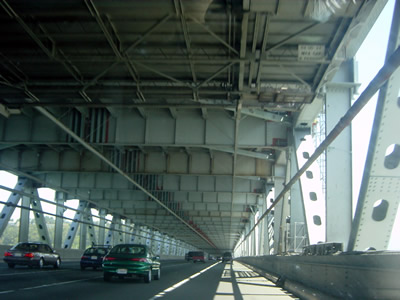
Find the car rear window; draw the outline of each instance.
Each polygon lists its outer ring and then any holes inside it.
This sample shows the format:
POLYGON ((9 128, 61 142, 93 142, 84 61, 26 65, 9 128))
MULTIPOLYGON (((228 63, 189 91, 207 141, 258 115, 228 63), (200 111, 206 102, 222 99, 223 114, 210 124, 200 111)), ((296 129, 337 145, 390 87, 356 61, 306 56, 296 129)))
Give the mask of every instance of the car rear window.
POLYGON ((204 256, 204 253, 202 252, 192 252, 188 254, 191 256, 196 256, 194 257, 200 256, 204 256))
POLYGON ((146 254, 146 248, 142 246, 136 246, 122 245, 120 246, 115 246, 110 252, 110 253, 117 254, 131 254, 142 255, 146 254))
POLYGON ((26 243, 22 244, 18 244, 11 248, 11 250, 29 251, 38 251, 38 244, 31 244, 26 243))
POLYGON ((107 249, 101 248, 90 248, 86 250, 84 254, 87 255, 94 255, 92 254, 105 255, 107 253, 107 249))

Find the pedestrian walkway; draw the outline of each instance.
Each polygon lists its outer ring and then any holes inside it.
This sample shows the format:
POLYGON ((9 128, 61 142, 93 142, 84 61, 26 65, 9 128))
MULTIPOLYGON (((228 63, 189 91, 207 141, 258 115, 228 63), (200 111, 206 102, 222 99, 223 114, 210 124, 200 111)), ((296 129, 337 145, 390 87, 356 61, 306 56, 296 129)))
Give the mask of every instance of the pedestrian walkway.
POLYGON ((215 295, 214 300, 247 300, 270 299, 278 299, 287 300, 300 299, 285 291, 282 288, 278 287, 272 282, 264 277, 260 276, 260 275, 239 262, 234 261, 231 263, 227 263, 224 270, 215 295))

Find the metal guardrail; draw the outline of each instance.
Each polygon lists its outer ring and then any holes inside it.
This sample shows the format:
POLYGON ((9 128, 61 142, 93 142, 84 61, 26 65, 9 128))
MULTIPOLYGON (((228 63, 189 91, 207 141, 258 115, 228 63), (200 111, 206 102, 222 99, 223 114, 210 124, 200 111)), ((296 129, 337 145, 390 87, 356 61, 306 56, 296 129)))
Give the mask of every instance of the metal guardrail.
POLYGON ((277 284, 295 294, 297 292, 292 288, 296 286, 301 286, 317 292, 324 296, 321 298, 312 293, 308 293, 308 297, 301 294, 301 299, 384 299, 388 300, 393 299, 400 299, 400 252, 382 252, 374 251, 372 252, 360 252, 344 253, 336 255, 292 256, 271 256, 245 257, 237 258, 236 260, 243 263, 264 274, 277 284))

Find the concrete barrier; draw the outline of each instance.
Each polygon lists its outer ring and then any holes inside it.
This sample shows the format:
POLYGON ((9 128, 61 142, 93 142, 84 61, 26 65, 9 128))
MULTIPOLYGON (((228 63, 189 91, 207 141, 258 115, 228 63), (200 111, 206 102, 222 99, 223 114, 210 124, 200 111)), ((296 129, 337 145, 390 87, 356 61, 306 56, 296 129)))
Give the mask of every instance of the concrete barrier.
MULTIPOLYGON (((235 259, 271 276, 277 284, 294 293, 293 289, 296 285, 317 291, 328 296, 320 299, 327 299, 331 297, 342 299, 399 299, 400 291, 400 252, 380 252, 376 251, 375 253, 355 253, 351 254, 311 256, 273 256, 243 257, 235 259)), ((313 299, 308 297, 302 297, 305 299, 313 299)))

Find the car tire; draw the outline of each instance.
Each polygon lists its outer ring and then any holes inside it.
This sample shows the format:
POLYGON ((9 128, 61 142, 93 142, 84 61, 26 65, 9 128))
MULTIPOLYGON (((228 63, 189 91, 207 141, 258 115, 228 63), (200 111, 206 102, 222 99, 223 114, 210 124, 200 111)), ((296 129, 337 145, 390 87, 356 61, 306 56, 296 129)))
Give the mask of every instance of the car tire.
POLYGON ((150 269, 147 274, 146 276, 145 274, 144 281, 146 283, 150 283, 152 279, 152 272, 150 269))
POLYGON ((81 265, 80 268, 82 271, 85 270, 85 267, 81 265))
POLYGON ((15 264, 9 263, 8 264, 8 268, 13 269, 15 266, 15 264))
POLYGON ((38 265, 39 269, 42 269, 44 266, 44 262, 43 258, 40 258, 38 265))
POLYGON ((161 274, 161 270, 160 267, 157 271, 157 273, 158 274, 154 275, 154 280, 160 280, 161 274))
POLYGON ((61 262, 60 258, 57 258, 57 259, 54 265, 53 266, 54 269, 59 269, 61 264, 61 262))
POLYGON ((104 281, 108 282, 112 280, 111 279, 112 275, 110 273, 106 272, 105 272, 104 271, 103 276, 104 281))

